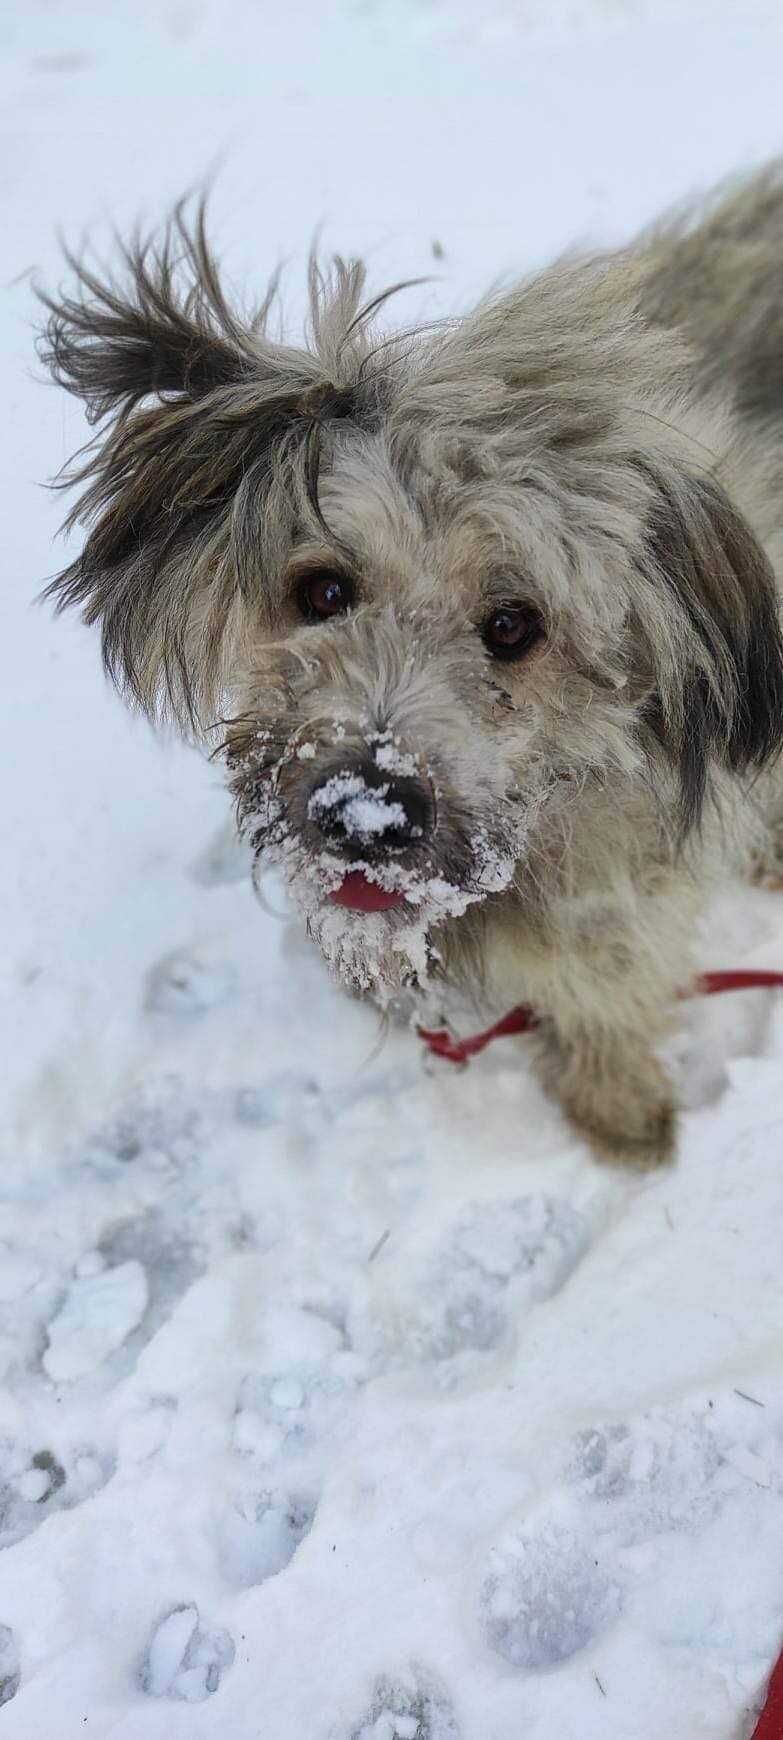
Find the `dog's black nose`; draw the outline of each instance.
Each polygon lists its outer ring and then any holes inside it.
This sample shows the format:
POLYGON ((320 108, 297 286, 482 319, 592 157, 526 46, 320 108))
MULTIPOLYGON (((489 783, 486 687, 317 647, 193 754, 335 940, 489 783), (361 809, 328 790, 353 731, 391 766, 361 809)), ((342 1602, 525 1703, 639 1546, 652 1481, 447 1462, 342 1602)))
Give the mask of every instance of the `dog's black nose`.
POLYGON ((359 764, 339 766, 334 772, 322 776, 311 792, 307 804, 307 819, 330 846, 348 853, 360 850, 363 856, 378 856, 422 845, 431 833, 434 821, 434 802, 431 790, 425 782, 415 777, 386 774, 372 763, 363 761, 359 764))

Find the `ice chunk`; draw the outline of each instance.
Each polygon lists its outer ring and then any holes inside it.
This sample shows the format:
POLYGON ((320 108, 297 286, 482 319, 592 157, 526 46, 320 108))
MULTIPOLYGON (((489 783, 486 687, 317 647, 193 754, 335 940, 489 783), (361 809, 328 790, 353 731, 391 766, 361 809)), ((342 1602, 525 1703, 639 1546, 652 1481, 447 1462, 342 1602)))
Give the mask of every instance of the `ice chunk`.
POLYGON ((18 1494, 25 1501, 31 1503, 39 1503, 47 1498, 50 1492, 50 1479, 48 1474, 44 1469, 32 1467, 20 1474, 15 1483, 18 1494))
POLYGON ((147 1308, 148 1292, 145 1270, 137 1260, 131 1260, 99 1273, 77 1278, 73 1281, 63 1304, 48 1325, 48 1345, 42 1361, 46 1373, 54 1382, 73 1381, 94 1370, 118 1348, 138 1325, 147 1308))

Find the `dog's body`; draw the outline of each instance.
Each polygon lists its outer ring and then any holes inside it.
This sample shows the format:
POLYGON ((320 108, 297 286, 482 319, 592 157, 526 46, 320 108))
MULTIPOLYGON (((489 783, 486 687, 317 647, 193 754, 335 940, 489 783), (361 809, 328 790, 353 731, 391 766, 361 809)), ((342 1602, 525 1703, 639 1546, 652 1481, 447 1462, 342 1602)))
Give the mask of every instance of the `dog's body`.
POLYGON ((116 290, 80 268, 81 296, 50 305, 48 358, 57 377, 109 422, 79 474, 89 485, 77 511, 95 523, 82 556, 54 584, 54 594, 102 623, 107 668, 152 716, 167 712, 208 743, 219 719, 241 823, 258 853, 279 859, 325 953, 350 984, 388 998, 453 980, 497 1013, 522 1000, 537 1008, 539 1068, 571 1118, 602 1154, 651 1161, 672 1153, 675 1104, 658 1052, 691 974, 694 927, 707 890, 728 870, 780 875, 783 858, 783 781, 774 764, 783 739, 783 649, 778 612, 783 568, 783 318, 777 280, 783 249, 783 182, 774 170, 732 189, 701 219, 672 221, 617 255, 563 262, 451 327, 377 340, 361 302, 362 268, 339 264, 328 283, 313 269, 311 349, 273 344, 261 317, 245 323, 227 307, 199 223, 191 233, 178 214, 160 251, 138 244, 125 255, 131 282, 116 290), (182 248, 190 289, 179 288, 174 248, 182 248))

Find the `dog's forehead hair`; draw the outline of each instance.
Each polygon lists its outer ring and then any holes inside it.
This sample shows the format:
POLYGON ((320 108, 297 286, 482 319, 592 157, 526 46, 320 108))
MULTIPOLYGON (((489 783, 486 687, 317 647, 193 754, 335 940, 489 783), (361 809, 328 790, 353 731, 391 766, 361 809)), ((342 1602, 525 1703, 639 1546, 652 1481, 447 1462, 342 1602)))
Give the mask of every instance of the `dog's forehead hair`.
POLYGON ((312 502, 300 501, 296 520, 276 562, 265 573, 266 604, 273 617, 284 611, 302 574, 316 567, 350 571, 365 602, 400 602, 403 606, 438 603, 456 618, 476 617, 493 602, 522 594, 539 594, 562 542, 561 512, 554 493, 523 472, 489 479, 483 476, 479 455, 469 464, 463 442, 457 455, 448 435, 438 442, 408 439, 403 449, 383 431, 373 435, 343 428, 319 474, 316 514, 312 502))

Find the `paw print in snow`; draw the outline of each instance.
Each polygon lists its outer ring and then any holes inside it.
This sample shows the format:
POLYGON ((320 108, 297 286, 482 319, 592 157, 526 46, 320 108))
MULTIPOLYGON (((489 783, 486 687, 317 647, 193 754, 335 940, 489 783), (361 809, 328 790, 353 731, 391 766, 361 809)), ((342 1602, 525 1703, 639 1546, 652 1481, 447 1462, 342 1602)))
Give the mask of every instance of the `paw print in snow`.
POLYGON ((452 1229, 447 1242, 431 1257, 418 1288, 415 1316, 403 1332, 403 1340, 419 1357, 446 1360, 466 1351, 489 1351, 501 1341, 509 1326, 509 1289, 513 1285, 516 1310, 552 1296, 563 1286, 590 1244, 590 1230, 584 1218, 568 1203, 554 1198, 532 1196, 471 1205, 452 1229))
POLYGON ((295 1365, 276 1373, 247 1377, 241 1386, 234 1426, 234 1446, 241 1453, 267 1463, 280 1453, 290 1454, 305 1451, 324 1441, 344 1417, 354 1386, 349 1380, 320 1367, 295 1365))
POLYGON ((400 1684, 385 1676, 376 1682, 370 1707, 359 1726, 351 1730, 348 1740, 459 1740, 459 1732, 450 1702, 444 1692, 434 1684, 430 1675, 419 1673, 413 1685, 400 1684))
POLYGON ((229 963, 212 963, 200 959, 185 950, 173 952, 154 964, 148 973, 145 997, 145 1008, 151 1013, 188 1018, 196 1017, 224 1004, 230 1000, 236 989, 236 973, 229 963))
POLYGON ((222 1571, 227 1581, 236 1588, 248 1588, 260 1584, 285 1569, 312 1526, 316 1510, 315 1500, 306 1495, 289 1495, 264 1492, 238 1498, 222 1522, 219 1530, 218 1551, 222 1571))
POLYGON ((742 1481, 717 1433, 697 1412, 650 1413, 629 1424, 614 1422, 582 1430, 571 1443, 566 1477, 598 1505, 599 1527, 602 1515, 627 1544, 672 1529, 690 1529, 713 1517, 725 1499, 742 1481))
POLYGON ((114 1460, 86 1447, 74 1451, 64 1464, 46 1447, 31 1454, 29 1448, 6 1441, 0 1443, 0 1549, 11 1546, 35 1530, 54 1510, 75 1508, 106 1484, 114 1471, 114 1460))
POLYGON ((571 1657, 602 1633, 620 1615, 621 1589, 590 1548, 569 1530, 549 1524, 536 1531, 528 1527, 506 1537, 493 1551, 491 1569, 482 1589, 481 1603, 484 1629, 489 1647, 518 1669, 543 1670, 571 1657))
POLYGON ((190 1702, 202 1702, 217 1691, 223 1674, 232 1664, 235 1656, 235 1646, 228 1632, 221 1628, 210 1629, 202 1625, 196 1605, 183 1605, 172 1610, 161 1619, 154 1628, 138 1670, 140 1688, 151 1697, 169 1697, 190 1702))

